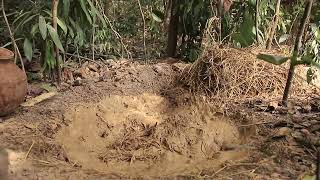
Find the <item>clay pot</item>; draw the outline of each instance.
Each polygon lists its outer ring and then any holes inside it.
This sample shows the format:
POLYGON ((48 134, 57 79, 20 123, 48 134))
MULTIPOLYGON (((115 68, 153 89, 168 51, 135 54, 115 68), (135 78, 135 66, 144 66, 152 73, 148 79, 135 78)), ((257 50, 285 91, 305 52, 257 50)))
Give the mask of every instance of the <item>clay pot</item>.
POLYGON ((27 78, 25 73, 18 67, 13 63, 14 54, 13 52, 4 48, 0 48, 0 116, 4 116, 12 112, 24 101, 27 91, 27 78))

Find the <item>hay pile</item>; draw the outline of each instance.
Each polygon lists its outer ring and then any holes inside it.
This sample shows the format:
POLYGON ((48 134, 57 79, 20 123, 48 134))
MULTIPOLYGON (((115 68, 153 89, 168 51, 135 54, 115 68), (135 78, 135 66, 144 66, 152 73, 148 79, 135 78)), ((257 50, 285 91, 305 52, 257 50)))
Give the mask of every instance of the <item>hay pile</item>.
MULTIPOLYGON (((258 96, 266 98, 269 97, 278 97, 282 95, 286 81, 287 75, 288 64, 281 66, 276 66, 255 58, 259 50, 255 49, 241 49, 241 50, 230 48, 211 48, 213 49, 206 50, 200 58, 189 68, 185 70, 182 80, 193 90, 199 92, 206 92, 207 94, 224 101, 258 96)), ((302 87, 304 81, 296 77, 291 90, 291 94, 301 94, 305 92, 302 87)))

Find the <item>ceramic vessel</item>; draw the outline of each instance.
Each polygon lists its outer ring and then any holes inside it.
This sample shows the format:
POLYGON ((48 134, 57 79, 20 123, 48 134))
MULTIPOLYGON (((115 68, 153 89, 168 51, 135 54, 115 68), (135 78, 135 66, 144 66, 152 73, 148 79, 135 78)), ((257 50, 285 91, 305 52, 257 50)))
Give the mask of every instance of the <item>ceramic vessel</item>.
POLYGON ((25 73, 17 66, 15 64, 13 61, 14 57, 14 53, 13 52, 9 50, 4 48, 0 48, 0 116, 4 116, 7 115, 12 112, 24 101, 27 91, 27 78, 25 73))

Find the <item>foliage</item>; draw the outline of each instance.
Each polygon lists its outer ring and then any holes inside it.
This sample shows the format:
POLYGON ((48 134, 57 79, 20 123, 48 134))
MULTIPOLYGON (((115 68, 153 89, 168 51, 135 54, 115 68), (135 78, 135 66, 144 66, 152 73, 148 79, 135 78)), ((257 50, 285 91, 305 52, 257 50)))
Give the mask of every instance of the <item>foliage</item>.
MULTIPOLYGON (((311 0, 306 2, 304 13, 300 23, 300 27, 297 34, 294 46, 294 49, 290 58, 284 57, 277 57, 270 55, 265 55, 261 54, 257 56, 263 60, 264 60, 273 64, 279 65, 290 59, 290 67, 287 81, 282 101, 283 105, 287 106, 287 102, 289 93, 291 86, 294 74, 295 66, 302 64, 309 65, 309 66, 314 65, 319 68, 320 66, 317 61, 319 56, 318 51, 319 51, 317 42, 318 38, 319 28, 313 24, 311 24, 312 34, 312 42, 310 48, 303 51, 301 49, 303 38, 305 38, 305 33, 308 28, 307 26, 310 19, 310 16, 313 5, 313 0, 311 0)), ((309 84, 312 79, 313 75, 313 71, 309 68, 307 72, 307 80, 309 84)))
MULTIPOLYGON (((58 45, 62 51, 64 50, 70 53, 81 53, 85 56, 88 51, 94 50, 101 54, 121 55, 124 49, 123 45, 129 46, 130 53, 138 52, 142 43, 142 37, 145 30, 148 52, 161 56, 166 38, 167 33, 165 27, 167 15, 168 1, 153 0, 140 0, 145 18, 146 29, 144 29, 140 11, 136 0, 120 1, 111 1, 108 11, 104 10, 104 1, 80 0, 60 0, 58 16, 58 32, 49 31, 51 24, 51 1, 47 0, 43 1, 37 0, 33 0, 34 3, 28 2, 19 3, 18 1, 10 1, 8 5, 16 8, 12 11, 16 11, 14 21, 15 32, 18 39, 23 38, 20 45, 24 50, 26 58, 31 60, 34 54, 42 54, 43 64, 48 69, 52 68, 53 62, 51 56, 44 54, 52 53, 51 46, 58 45), (120 39, 123 38, 124 42, 120 39)), ((231 44, 236 47, 245 47, 262 44, 266 42, 270 24, 273 18, 276 0, 259 0, 259 13, 256 18, 256 0, 247 0, 243 1, 235 0, 232 5, 229 12, 223 13, 221 19, 221 29, 216 23, 213 29, 220 33, 218 38, 211 42, 220 42, 223 44, 231 44), (256 32, 258 32, 259 42, 256 41, 256 32), (255 22, 257 18, 258 26, 257 28, 255 22)), ((179 29, 178 54, 183 58, 189 61, 194 61, 202 51, 202 38, 208 19, 214 16, 220 16, 215 12, 216 5, 216 1, 196 0, 180 1, 179 11, 180 17, 179 29)), ((288 4, 284 1, 281 5, 281 10, 277 29, 276 38, 278 43, 292 43, 292 36, 298 28, 297 21, 303 10, 304 0, 295 0, 288 4)), ((310 34, 305 41, 306 46, 305 57, 309 56, 306 51, 315 54, 318 42, 310 39, 317 36, 310 34)), ((320 8, 314 8, 313 16, 314 22, 319 22, 320 18, 320 8)), ((317 56, 311 57, 316 61, 317 56)), ((315 6, 319 7, 319 3, 315 6)))
POLYGON ((181 27, 179 34, 182 40, 180 47, 182 57, 190 61, 194 61, 197 58, 201 51, 200 49, 202 40, 202 35, 208 19, 212 14, 209 7, 210 7, 211 1, 203 0, 189 0, 191 1, 186 1, 180 4, 179 9, 180 14, 181 14, 179 27, 181 27))
POLYGON ((63 40, 75 47, 82 47, 86 45, 85 42, 90 38, 91 32, 88 37, 86 32, 90 32, 91 28, 95 26, 96 19, 99 19, 103 27, 107 27, 105 20, 90 0, 77 0, 73 1, 67 0, 63 0, 60 4, 57 21, 58 25, 58 33, 52 26, 52 14, 50 10, 50 0, 39 4, 35 4, 31 9, 21 11, 14 22, 15 29, 15 33, 25 38, 23 47, 25 55, 29 61, 31 61, 34 53, 37 49, 39 47, 42 57, 43 69, 51 72, 55 65, 55 61, 53 47, 55 44, 64 54, 64 49, 63 40), (31 31, 27 30, 31 28, 31 31))

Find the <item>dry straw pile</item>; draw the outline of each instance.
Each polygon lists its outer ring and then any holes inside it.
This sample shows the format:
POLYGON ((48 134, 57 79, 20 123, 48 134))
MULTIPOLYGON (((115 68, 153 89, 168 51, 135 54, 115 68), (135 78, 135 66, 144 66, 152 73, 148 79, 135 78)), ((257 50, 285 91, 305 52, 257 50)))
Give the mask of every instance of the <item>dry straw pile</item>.
MULTIPOLYGON (((261 96, 265 98, 270 97, 279 97, 283 92, 286 81, 288 64, 281 66, 276 66, 257 59, 256 54, 260 51, 257 49, 248 49, 220 48, 214 47, 216 48, 207 48, 200 58, 195 63, 185 70, 182 79, 192 89, 198 92, 205 92, 215 98, 226 101, 229 100, 236 100, 244 98, 261 96)), ((291 94, 301 94, 305 92, 302 87, 305 81, 299 78, 295 78, 291 92, 291 94)))

